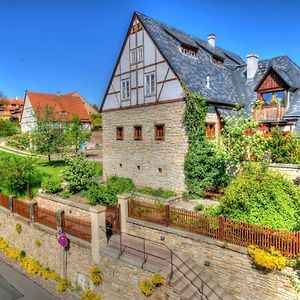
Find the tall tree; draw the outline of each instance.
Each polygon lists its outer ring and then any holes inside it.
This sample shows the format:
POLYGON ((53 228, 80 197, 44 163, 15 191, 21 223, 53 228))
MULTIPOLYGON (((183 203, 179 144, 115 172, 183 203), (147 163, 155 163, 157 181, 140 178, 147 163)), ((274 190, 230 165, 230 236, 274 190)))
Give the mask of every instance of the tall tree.
POLYGON ((83 127, 82 124, 81 120, 78 115, 74 115, 70 121, 66 122, 65 127, 65 137, 66 143, 70 146, 75 146, 75 149, 76 153, 77 153, 81 144, 90 139, 91 135, 91 133, 89 129, 83 127))
POLYGON ((42 111, 38 110, 35 115, 36 119, 37 119, 37 123, 33 131, 32 137, 34 149, 35 152, 39 154, 43 154, 48 156, 49 165, 51 161, 51 155, 62 152, 65 145, 64 136, 64 128, 65 124, 56 116, 52 107, 46 106, 42 111))
POLYGON ((100 113, 94 113, 90 115, 91 119, 91 124, 93 129, 102 129, 102 114, 100 113))

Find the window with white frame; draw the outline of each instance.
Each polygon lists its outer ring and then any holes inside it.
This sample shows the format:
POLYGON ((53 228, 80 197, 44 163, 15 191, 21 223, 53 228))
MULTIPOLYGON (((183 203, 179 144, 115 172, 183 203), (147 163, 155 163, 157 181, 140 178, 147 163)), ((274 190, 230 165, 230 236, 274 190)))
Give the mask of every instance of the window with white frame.
POLYGON ((121 99, 124 100, 129 99, 130 97, 130 79, 126 79, 121 81, 121 99))
POLYGON ((145 95, 148 96, 153 95, 155 92, 155 74, 153 73, 149 73, 151 74, 146 74, 145 77, 145 95))
POLYGON ((137 61, 136 53, 136 49, 134 49, 130 51, 130 62, 131 64, 135 64, 137 61))
POLYGON ((139 47, 138 49, 137 47, 137 61, 139 62, 143 61, 143 47, 139 47))

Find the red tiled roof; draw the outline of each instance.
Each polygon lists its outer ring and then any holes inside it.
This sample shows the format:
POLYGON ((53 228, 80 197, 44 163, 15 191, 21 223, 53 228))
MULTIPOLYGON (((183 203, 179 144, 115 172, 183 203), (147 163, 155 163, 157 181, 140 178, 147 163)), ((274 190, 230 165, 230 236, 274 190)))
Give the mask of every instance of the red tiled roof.
POLYGON ((74 115, 78 115, 82 121, 90 122, 89 115, 79 94, 75 93, 70 93, 62 95, 52 94, 48 94, 33 92, 27 92, 27 96, 28 96, 31 104, 34 111, 40 110, 42 111, 47 106, 52 108, 56 114, 60 116, 60 118, 70 120, 74 115), (68 113, 60 115, 60 113, 64 113, 68 113))
POLYGON ((23 105, 24 103, 24 99, 7 98, 6 98, 2 99, 1 100, 6 104, 12 104, 23 105))

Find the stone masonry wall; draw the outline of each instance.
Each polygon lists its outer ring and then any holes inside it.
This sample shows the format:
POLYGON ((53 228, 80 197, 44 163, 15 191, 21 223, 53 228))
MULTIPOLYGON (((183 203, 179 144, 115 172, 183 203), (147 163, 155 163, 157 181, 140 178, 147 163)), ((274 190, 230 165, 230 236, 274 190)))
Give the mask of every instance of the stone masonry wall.
MULTIPOLYGON (((163 236, 165 237, 164 243, 177 253, 193 259, 199 266, 203 266, 205 261, 209 261, 211 265, 207 267, 207 273, 214 277, 222 287, 231 291, 236 299, 250 300, 272 300, 297 299, 297 295, 293 287, 291 286, 290 279, 283 275, 279 275, 275 273, 263 273, 258 271, 252 267, 250 260, 247 255, 237 252, 202 241, 200 241, 159 230, 145 226, 141 226, 128 221, 128 233, 147 238, 161 243, 160 237, 163 236)), ((285 272, 297 276, 297 273, 288 268, 285 272)))
POLYGON ((90 221, 90 213, 89 209, 91 206, 87 204, 83 204, 68 200, 69 199, 63 199, 57 196, 48 194, 47 194, 40 193, 35 196, 33 200, 37 202, 37 204, 39 207, 54 211, 63 210, 64 210, 66 216, 67 215, 72 216, 80 219, 90 221))
MULTIPOLYGON (((26 251, 26 255, 35 258, 42 264, 52 269, 61 275, 62 255, 62 250, 57 241, 56 231, 38 224, 31 223, 23 218, 11 213, 0 206, 0 235, 13 246, 26 251), (15 225, 18 221, 22 227, 22 233, 18 234, 15 229, 15 225), (37 247, 35 243, 36 240, 40 240, 41 246, 37 247)), ((103 300, 118 300, 147 299, 141 293, 139 289, 139 281, 143 278, 150 278, 150 273, 142 269, 128 265, 116 259, 101 255, 99 266, 103 273, 103 284, 99 287, 97 287, 96 292, 101 295, 103 300)), ((74 238, 70 237, 70 248, 67 253, 67 278, 76 284, 78 274, 81 274, 85 280, 85 288, 88 288, 89 283, 88 274, 90 266, 94 265, 91 256, 91 244, 74 238)), ((170 295, 170 298, 160 298, 162 299, 179 300, 167 285, 162 290, 164 297, 169 297, 164 294, 170 295)))
POLYGON ((185 102, 174 102, 163 104, 122 110, 107 112, 103 112, 103 149, 104 179, 109 175, 115 175, 129 177, 133 179, 136 185, 143 187, 149 186, 151 187, 175 190, 180 192, 185 190, 184 177, 184 157, 188 147, 186 135, 182 125, 185 109, 185 102), (165 137, 164 141, 155 140, 154 136, 155 124, 165 124, 165 137), (134 140, 134 125, 142 125, 142 140, 134 140), (116 140, 116 126, 123 126, 124 134, 124 140, 116 140))
POLYGON ((300 166, 298 165, 290 164, 286 164, 272 163, 271 165, 270 163, 270 168, 278 171, 284 174, 288 178, 291 180, 295 180, 296 178, 300 177, 300 166))

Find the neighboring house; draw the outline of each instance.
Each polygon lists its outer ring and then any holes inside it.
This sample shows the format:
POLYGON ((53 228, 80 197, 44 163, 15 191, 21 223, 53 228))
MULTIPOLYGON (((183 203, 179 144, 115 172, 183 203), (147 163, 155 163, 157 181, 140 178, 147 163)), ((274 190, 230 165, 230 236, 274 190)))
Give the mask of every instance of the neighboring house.
POLYGON ((37 122, 36 115, 37 113, 45 111, 46 106, 53 109, 54 113, 59 120, 71 120, 74 115, 79 116, 82 122, 82 126, 89 128, 91 127, 91 123, 88 111, 85 106, 86 101, 76 92, 65 94, 64 95, 58 94, 49 94, 33 92, 26 92, 24 99, 24 106, 21 117, 20 123, 22 132, 31 132, 34 128, 37 122))
POLYGON ((233 107, 237 104, 244 105, 247 111, 252 113, 251 106, 259 98, 261 102, 261 108, 254 112, 254 116, 269 128, 276 124, 280 125, 282 130, 300 129, 300 68, 285 55, 260 62, 257 55, 251 54, 247 56, 247 64, 237 55, 216 45, 215 34, 208 35, 208 40, 204 41, 139 13, 135 13, 132 20, 100 109, 103 114, 103 147, 104 177, 113 174, 130 177, 140 186, 160 187, 180 191, 185 190, 184 175, 184 159, 188 146, 186 133, 183 124, 185 108, 185 96, 184 86, 208 99, 209 106, 206 122, 208 138, 219 138, 222 122, 222 118, 231 115, 233 107), (274 94, 277 99, 276 106, 271 100, 274 94))
POLYGON ((20 119, 20 115, 23 107, 24 101, 23 99, 18 99, 18 97, 14 98, 6 98, 0 99, 0 118, 9 119, 15 119, 19 121, 20 119))

